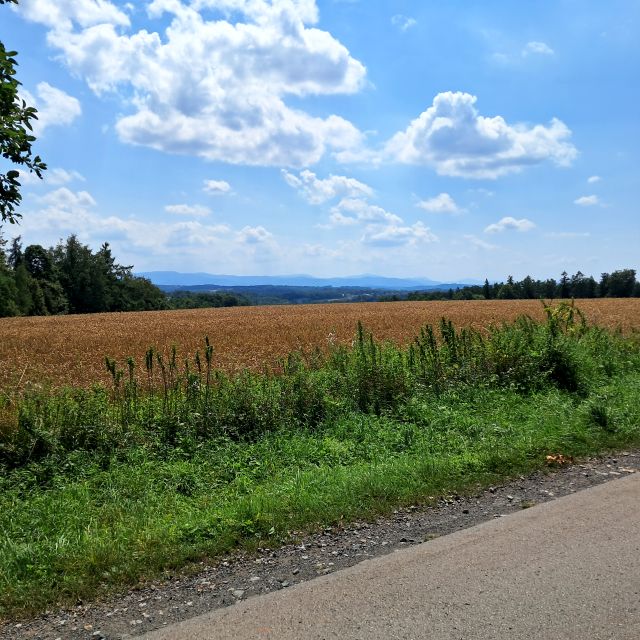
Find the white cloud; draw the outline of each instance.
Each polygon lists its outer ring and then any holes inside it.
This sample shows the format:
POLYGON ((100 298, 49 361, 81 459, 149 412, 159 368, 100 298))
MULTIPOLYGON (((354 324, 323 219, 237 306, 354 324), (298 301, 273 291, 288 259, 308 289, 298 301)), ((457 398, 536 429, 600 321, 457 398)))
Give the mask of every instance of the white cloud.
POLYGON ((358 218, 350 216, 346 216, 336 209, 333 209, 330 215, 329 220, 329 224, 322 224, 318 225, 318 228, 325 229, 331 229, 336 227, 353 226, 358 225, 358 218))
POLYGON ((529 41, 525 46, 522 52, 522 56, 527 56, 532 54, 545 55, 554 55, 554 50, 550 46, 543 42, 537 41, 529 41))
POLYGON ((440 194, 432 198, 418 202, 416 206, 428 212, 435 213, 446 213, 455 214, 464 211, 456 203, 452 197, 447 193, 440 193, 440 194))
MULTIPOLYGON (((186 247, 211 246, 219 243, 228 241, 227 236, 231 230, 226 224, 206 225, 198 221, 186 221, 169 225, 165 225, 160 228, 161 247, 169 249, 173 247, 180 249, 186 247)), ((143 223, 142 228, 148 228, 150 225, 143 223)))
POLYGON ((51 207, 67 209, 82 208, 89 208, 95 206, 96 203, 92 196, 86 191, 73 192, 64 186, 54 191, 48 193, 40 198, 43 203, 51 207))
POLYGON ((413 27, 417 25, 417 21, 413 18, 400 14, 396 14, 391 18, 391 22, 393 26, 397 27, 399 30, 404 32, 413 27))
POLYGON ((498 246, 490 243, 484 240, 473 235, 466 235, 463 237, 473 245, 478 248, 485 250, 490 251, 498 249, 498 246))
POLYGON ((143 30, 127 34, 127 17, 107 2, 84 0, 79 5, 92 8, 91 18, 59 0, 32 0, 20 5, 23 16, 49 26, 48 40, 72 72, 84 78, 94 93, 121 92, 125 106, 134 110, 117 121, 115 129, 122 141, 173 153, 183 153, 232 164, 302 166, 317 162, 328 149, 339 151, 362 144, 362 135, 350 122, 338 116, 317 117, 285 104, 288 96, 347 94, 358 92, 364 84, 366 70, 332 34, 312 26, 319 20, 315 0, 199 0, 188 4, 175 0, 154 0, 147 8, 150 18, 157 19, 168 13, 169 25, 162 34, 143 30), (51 18, 61 5, 65 14, 60 20, 51 18), (216 19, 206 19, 209 9, 216 9, 216 19))
POLYGON ((437 236, 427 227, 422 222, 418 222, 410 226, 401 226, 397 224, 392 224, 384 226, 380 225, 370 225, 366 228, 365 233, 362 239, 363 244, 379 247, 411 246, 420 243, 429 243, 438 241, 437 236))
POLYGON ((297 176, 283 169, 282 174, 288 185, 297 190, 310 204, 321 204, 333 198, 342 197, 373 196, 373 189, 367 185, 353 178, 342 176, 331 175, 324 179, 317 178, 316 174, 308 170, 304 170, 297 176))
POLYGON ((562 166, 569 165, 577 154, 575 147, 566 140, 572 133, 560 120, 553 118, 549 126, 538 125, 530 126, 521 124, 509 125, 502 116, 488 117, 481 116, 475 107, 476 97, 467 93, 457 92, 438 93, 430 107, 411 123, 405 131, 395 134, 386 146, 385 153, 388 158, 402 163, 433 166, 439 174, 471 178, 496 178, 548 160, 562 166))
POLYGON ((581 206, 596 206, 601 204, 598 195, 590 195, 588 196, 583 196, 578 198, 574 200, 574 204, 581 206))
POLYGON ((322 245, 316 244, 306 244, 302 246, 302 251, 304 255, 315 258, 334 258, 339 256, 342 252, 332 249, 330 249, 322 245))
POLYGON ((204 183, 203 191, 209 194, 214 195, 223 195, 231 193, 231 185, 227 182, 223 180, 205 180, 204 183))
POLYGON ((261 244, 273 240, 273 234, 268 231, 262 226, 253 227, 245 226, 242 230, 238 232, 237 237, 238 241, 245 244, 261 244))
POLYGON ((590 176, 587 180, 588 183, 591 184, 596 183, 601 181, 602 179, 600 176, 596 175, 592 176, 590 176))
POLYGON ((172 214, 186 216, 201 217, 205 217, 211 214, 210 208, 200 205, 175 204, 165 206, 165 211, 172 214))
POLYGON ((76 98, 52 86, 46 82, 40 82, 36 88, 37 98, 24 89, 20 93, 27 103, 37 109, 37 120, 32 121, 34 135, 41 136, 49 126, 64 126, 70 124, 81 115, 82 111, 80 103, 76 98))
POLYGON ((68 171, 61 168, 54 168, 52 169, 48 169, 44 174, 44 181, 46 184, 54 186, 67 184, 73 182, 85 182, 84 176, 75 170, 68 171))
POLYGON ((504 217, 497 223, 492 224, 486 227, 484 231, 487 233, 497 233, 512 230, 520 232, 525 232, 535 228, 536 225, 531 221, 525 218, 518 219, 508 216, 509 217, 504 217))
POLYGON ((252 259, 261 259, 260 246, 264 245, 267 251, 272 250, 270 233, 262 227, 246 227, 239 231, 235 231, 225 224, 205 224, 201 221, 191 220, 175 222, 165 222, 158 220, 147 222, 134 218, 125 218, 115 215, 101 215, 92 196, 86 191, 75 192, 62 188, 47 194, 39 199, 43 206, 26 212, 19 231, 33 242, 49 243, 51 238, 65 237, 72 233, 77 234, 81 241, 96 247, 106 240, 112 244, 114 251, 124 263, 133 261, 139 269, 139 261, 159 261, 163 264, 178 267, 189 264, 194 266, 205 262, 210 264, 213 255, 220 265, 233 264, 236 271, 250 264, 252 259))
POLYGON ((402 223, 402 219, 397 215, 387 211, 381 207, 369 203, 365 200, 357 198, 345 198, 331 209, 330 226, 341 226, 354 225, 358 223, 380 223, 396 225, 402 223))
POLYGON ((42 24, 52 29, 61 30, 70 30, 76 24, 83 28, 106 23, 114 25, 129 26, 129 17, 108 0, 22 0, 16 9, 28 20, 42 24))

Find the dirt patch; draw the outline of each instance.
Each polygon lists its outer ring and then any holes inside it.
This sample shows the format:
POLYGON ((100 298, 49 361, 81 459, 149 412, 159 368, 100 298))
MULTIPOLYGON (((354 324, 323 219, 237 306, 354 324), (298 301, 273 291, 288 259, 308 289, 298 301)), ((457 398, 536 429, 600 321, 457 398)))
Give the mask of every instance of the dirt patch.
POLYGON ((121 639, 134 637, 166 625, 190 618, 214 609, 231 605, 240 600, 291 586, 406 546, 416 544, 566 495, 582 489, 640 471, 640 450, 635 450, 560 465, 466 496, 453 495, 440 498, 432 506, 413 505, 371 522, 352 522, 303 537, 278 549, 262 549, 254 555, 242 554, 221 558, 217 564, 207 565, 203 563, 195 574, 187 576, 170 576, 108 601, 92 603, 79 603, 74 609, 52 611, 37 619, 8 623, 0 626, 0 640, 36 639, 40 640, 121 639))

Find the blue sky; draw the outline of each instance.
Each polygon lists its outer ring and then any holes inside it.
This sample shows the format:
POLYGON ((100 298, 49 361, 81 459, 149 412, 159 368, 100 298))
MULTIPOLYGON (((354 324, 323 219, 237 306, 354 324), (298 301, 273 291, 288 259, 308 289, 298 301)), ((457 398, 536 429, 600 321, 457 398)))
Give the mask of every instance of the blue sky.
POLYGON ((25 175, 21 226, 2 229, 7 237, 21 233, 25 242, 51 245, 73 233, 94 248, 108 240, 120 262, 135 265, 136 270, 206 271, 215 273, 420 276, 440 280, 558 276, 563 270, 593 274, 625 267, 638 268, 640 179, 640 4, 635 0, 564 0, 517 3, 504 1, 250 0, 22 0, 17 8, 0 7, 0 40, 17 51, 24 97, 40 110, 37 149, 50 167, 44 182, 25 175))

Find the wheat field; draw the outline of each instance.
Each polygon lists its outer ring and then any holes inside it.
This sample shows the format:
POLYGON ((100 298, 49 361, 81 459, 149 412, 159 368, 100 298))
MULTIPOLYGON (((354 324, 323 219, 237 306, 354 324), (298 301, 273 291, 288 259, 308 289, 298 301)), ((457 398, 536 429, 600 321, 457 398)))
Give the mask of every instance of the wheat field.
MULTIPOLYGON (((110 356, 122 363, 130 355, 140 365, 148 347, 168 351, 174 344, 180 357, 193 356, 197 349, 202 349, 206 335, 214 346, 214 365, 227 371, 235 371, 247 367, 258 370, 272 367, 278 359, 295 350, 308 351, 316 347, 325 348, 332 342, 347 344, 353 339, 359 319, 377 338, 403 344, 412 339, 425 323, 437 324, 443 316, 451 319, 457 327, 486 328, 492 324, 510 321, 523 313, 542 320, 544 312, 541 302, 536 300, 509 301, 463 301, 336 304, 251 307, 16 318, 0 318, 0 388, 6 395, 35 385, 82 386, 109 381, 103 358, 110 356)), ((594 299, 575 302, 591 323, 625 331, 640 330, 640 299, 594 299)))

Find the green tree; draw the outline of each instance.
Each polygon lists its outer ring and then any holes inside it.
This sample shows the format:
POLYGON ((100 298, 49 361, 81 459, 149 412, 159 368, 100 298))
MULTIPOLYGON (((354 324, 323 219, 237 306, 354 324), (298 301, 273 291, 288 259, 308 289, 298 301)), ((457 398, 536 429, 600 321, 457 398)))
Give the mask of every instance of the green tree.
POLYGON ((23 254, 21 240, 21 236, 16 236, 11 242, 11 246, 7 258, 7 262, 10 267, 15 271, 20 264, 22 263, 23 259, 23 254))
POLYGON ((607 288, 607 296, 612 297, 629 297, 633 296, 636 283, 636 271, 633 269, 624 269, 622 270, 617 270, 608 275, 607 288))
POLYGON ((164 293, 147 279, 126 274, 119 282, 119 308, 116 310, 125 311, 136 311, 159 310, 163 309, 167 307, 167 299, 164 293))
POLYGON ((580 271, 579 271, 571 277, 571 295, 575 298, 594 298, 597 288, 597 282, 591 277, 587 277, 580 271))
POLYGON ((499 299, 517 299, 518 297, 513 277, 510 274, 507 279, 506 284, 502 284, 499 289, 496 297, 499 299))
POLYGON ((521 284, 521 294, 523 298, 528 299, 532 299, 536 298, 536 291, 535 284, 532 278, 528 274, 524 279, 521 284))
POLYGON ((20 315, 31 315, 33 307, 32 287, 32 280, 23 262, 15 269, 14 277, 16 292, 15 299, 20 315))
POLYGON ((32 312, 36 315, 56 314, 65 313, 68 309, 68 303, 58 277, 58 272, 54 264, 53 252, 39 245, 30 245, 24 250, 23 259, 26 268, 34 281, 32 296, 34 300, 34 309, 40 310, 32 312))
MULTIPOLYGON (((41 178, 46 165, 38 155, 33 156, 32 145, 36 138, 33 134, 32 121, 37 119, 37 112, 35 108, 27 106, 26 102, 19 97, 18 93, 21 83, 15 78, 17 63, 15 57, 18 53, 6 49, 0 41, 0 155, 11 164, 26 168, 41 178)), ((20 191, 19 170, 11 169, 4 173, 0 173, 0 221, 14 223, 22 216, 16 210, 22 199, 20 191)), ((0 5, 11 2, 17 5, 17 0, 0 0, 0 5)))
POLYGON ((69 304, 69 312, 74 313, 87 313, 95 310, 92 304, 93 300, 91 274, 92 253, 88 246, 81 244, 75 235, 71 235, 64 244, 60 242, 54 251, 60 275, 60 281, 69 304))
POLYGON ((486 277, 483 286, 483 294, 485 299, 490 299, 493 297, 492 294, 492 290, 488 280, 486 277))
POLYGON ((568 274, 566 270, 562 272, 561 277, 559 283, 559 298, 569 298, 571 295, 571 285, 570 280, 568 274))
POLYGON ((24 252, 23 257, 25 265, 31 276, 37 279, 50 279, 52 274, 52 264, 49 252, 40 245, 28 245, 24 252))
POLYGON ((13 274, 8 265, 5 249, 7 242, 3 237, 1 227, 0 230, 0 317, 13 316, 18 315, 19 311, 16 302, 16 289, 13 274))

